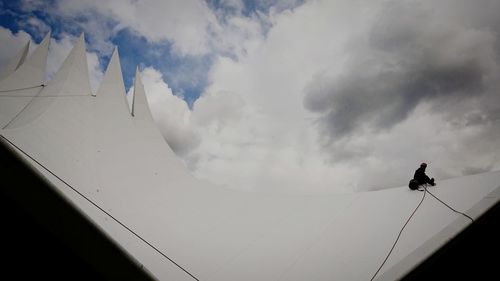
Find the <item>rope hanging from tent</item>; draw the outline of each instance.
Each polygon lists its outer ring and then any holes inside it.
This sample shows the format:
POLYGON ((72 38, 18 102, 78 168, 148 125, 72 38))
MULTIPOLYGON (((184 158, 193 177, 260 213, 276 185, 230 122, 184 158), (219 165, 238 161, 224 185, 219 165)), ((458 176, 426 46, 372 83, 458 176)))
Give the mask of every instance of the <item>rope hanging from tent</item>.
POLYGON ((427 189, 427 187, 425 187, 425 188, 429 194, 432 196, 444 205, 450 209, 454 212, 458 214, 460 214, 464 216, 473 222, 474 222, 474 219, 466 214, 462 212, 456 210, 444 202, 428 190, 427 189))
POLYGON ((40 87, 45 87, 45 84, 43 84, 39 85, 30 87, 22 88, 15 89, 5 90, 0 90, 0 92, 9 92, 18 91, 32 89, 40 87))
POLYGON ((421 200, 417 206, 411 214, 401 229, 397 237, 390 250, 386 256, 384 260, 372 277, 370 280, 370 281, 374 280, 374 279, 386 262, 394 249, 403 231, 413 216, 419 208, 423 202, 425 198, 427 191, 427 189, 425 189, 421 200))
POLYGON ((424 193, 420 202, 401 229, 392 247, 384 260, 378 269, 375 273, 370 280, 371 281, 373 280, 386 262, 396 245, 404 229, 410 220, 422 203, 423 202, 427 192, 436 199, 444 205, 454 212, 462 215, 471 220, 471 222, 474 222, 474 219, 466 214, 462 212, 456 210, 450 206, 440 199, 435 195, 428 190, 426 185, 423 185, 423 190, 421 189, 417 189, 420 191, 423 191, 424 193))

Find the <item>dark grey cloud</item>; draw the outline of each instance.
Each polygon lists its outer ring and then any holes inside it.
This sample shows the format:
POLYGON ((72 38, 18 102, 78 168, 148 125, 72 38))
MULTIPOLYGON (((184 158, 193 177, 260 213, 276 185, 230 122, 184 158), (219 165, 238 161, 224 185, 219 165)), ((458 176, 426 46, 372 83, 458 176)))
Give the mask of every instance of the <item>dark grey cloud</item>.
POLYGON ((461 1, 456 6, 439 5, 428 2, 396 1, 388 4, 382 9, 376 20, 365 35, 358 38, 350 45, 346 54, 349 58, 343 68, 342 74, 334 76, 319 74, 311 81, 305 91, 304 106, 309 110, 319 114, 318 124, 327 145, 350 136, 361 130, 386 130, 406 119, 420 103, 429 103, 436 112, 450 115, 451 119, 461 118, 461 112, 454 110, 461 103, 475 101, 481 114, 468 116, 469 125, 498 119, 500 101, 498 75, 500 52, 500 25, 496 15, 489 13, 490 18, 486 18, 478 12, 499 7, 495 1, 481 1, 468 4, 461 1), (481 9, 471 7, 478 4, 481 9))

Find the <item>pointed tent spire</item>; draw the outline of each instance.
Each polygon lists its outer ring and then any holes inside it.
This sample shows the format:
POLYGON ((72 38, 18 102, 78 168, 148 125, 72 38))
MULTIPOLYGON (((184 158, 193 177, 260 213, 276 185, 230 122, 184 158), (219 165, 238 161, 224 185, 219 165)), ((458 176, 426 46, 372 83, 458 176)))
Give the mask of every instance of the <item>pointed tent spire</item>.
POLYGON ((27 41, 24 46, 17 54, 15 58, 1 71, 0 76, 0 80, 10 75, 11 74, 21 66, 24 62, 28 53, 30 42, 31 41, 27 41))
POLYGON ((118 49, 119 48, 115 48, 102 81, 96 95, 99 101, 117 99, 122 100, 123 102, 122 106, 124 105, 128 112, 129 107, 126 98, 124 85, 122 73, 119 56, 118 49))
POLYGON ((132 115, 140 118, 144 118, 144 117, 153 119, 149 108, 147 99, 139 70, 137 67, 136 70, 134 85, 134 90, 132 100, 132 115))
MULTIPOLYGON (((46 111, 55 101, 55 96, 65 96, 86 95, 90 97, 91 94, 85 50, 85 42, 83 33, 61 66, 54 79, 49 82, 45 88, 41 89, 40 93, 29 102, 16 117, 9 122, 6 128, 10 129, 20 127, 33 121, 46 111)), ((39 91, 37 88, 32 90, 39 91)))
POLYGON ((53 80, 50 81, 47 86, 39 96, 63 95, 65 96, 78 95, 91 95, 91 90, 86 56, 84 35, 82 32, 77 42, 59 69, 53 80))
MULTIPOLYGON (((51 33, 49 32, 31 56, 13 73, 6 77, 4 80, 0 81, 0 91, 7 91, 0 94, 6 94, 11 95, 16 94, 17 90, 20 89, 39 86, 43 84, 44 80, 50 37, 51 33)), ((29 95, 36 95, 37 91, 32 94, 29 95)))

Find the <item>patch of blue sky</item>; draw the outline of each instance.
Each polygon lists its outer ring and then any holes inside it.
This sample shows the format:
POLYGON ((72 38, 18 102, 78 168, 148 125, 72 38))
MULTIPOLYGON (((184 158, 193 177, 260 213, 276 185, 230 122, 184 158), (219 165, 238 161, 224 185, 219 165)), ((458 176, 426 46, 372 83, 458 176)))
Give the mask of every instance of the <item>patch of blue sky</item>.
POLYGON ((20 28, 18 24, 18 20, 21 18, 21 14, 17 12, 18 8, 17 5, 15 5, 9 1, 7 2, 0 2, 0 25, 12 31, 10 32, 17 33, 20 29, 20 28))
MULTIPOLYGON (((30 9, 27 7, 22 6, 21 1, 2 1, 0 4, 0 25, 7 28, 15 33, 22 30, 30 34, 36 42, 41 41, 50 28, 49 22, 50 20, 42 10, 30 9)), ((55 2, 52 0, 47 0, 44 4, 50 5, 55 2)))
POLYGON ((244 6, 243 14, 246 16, 249 16, 257 11, 267 13, 272 6, 275 5, 275 1, 269 1, 257 0, 255 1, 251 0, 243 0, 244 6))
MULTIPOLYGON (((200 96, 208 84, 208 72, 217 54, 209 54, 201 56, 178 56, 172 50, 171 43, 166 40, 160 42, 152 43, 136 33, 124 28, 115 34, 111 33, 116 23, 97 14, 89 15, 83 14, 70 18, 66 18, 51 14, 49 8, 56 1, 51 0, 43 2, 43 6, 22 6, 21 1, 0 1, 0 24, 14 32, 21 30, 28 32, 38 43, 46 33, 41 31, 40 27, 27 23, 30 18, 38 19, 50 29, 54 38, 59 39, 64 34, 70 34, 75 37, 80 35, 85 30, 85 24, 96 20, 108 27, 109 33, 105 37, 109 36, 111 40, 119 49, 125 86, 128 90, 132 85, 136 67, 140 66, 141 70, 147 67, 152 67, 161 72, 163 78, 175 94, 183 98, 191 109, 193 104, 200 96)), ((244 7, 241 11, 243 16, 252 16, 259 12, 268 13, 271 7, 279 10, 290 9, 302 4, 304 0, 280 1, 258 0, 243 0, 244 7)), ((92 34, 86 32, 87 50, 98 53, 101 69, 105 69, 111 56, 111 42, 100 42, 103 38, 92 34)), ((222 14, 222 17, 236 13, 237 9, 226 4, 223 0, 207 0, 208 7, 222 14)), ((230 53, 226 54, 219 53, 219 55, 232 57, 230 53)))
MULTIPOLYGON (((62 38, 62 36, 68 34, 77 37, 85 30, 79 23, 89 20, 83 16, 77 19, 66 19, 59 17, 54 17, 46 13, 44 8, 38 9, 31 9, 28 7, 23 7, 20 2, 14 1, 10 1, 8 2, 0 2, 0 25, 10 30, 11 32, 16 33, 22 30, 28 33, 32 37, 35 42, 39 43, 50 29, 51 33, 51 37, 57 40, 62 38), (46 26, 46 29, 42 29, 29 23, 30 18, 41 23, 46 26)), ((96 52, 99 57, 101 67, 107 64, 112 54, 103 54, 99 52, 96 52)), ((86 33, 87 50, 95 51, 90 42, 93 35, 86 33)), ((54 3, 54 1, 48 1, 46 4, 54 3)))
POLYGON ((67 30, 76 25, 66 25, 61 22, 61 20, 56 20, 45 13, 44 10, 36 10, 24 11, 22 8, 20 3, 16 1, 10 1, 8 2, 2 2, 0 6, 0 25, 11 30, 11 32, 16 33, 22 30, 28 33, 37 42, 41 41, 48 31, 50 30, 53 38, 60 39, 63 32, 74 34, 81 33, 83 29, 79 28, 79 32, 76 32, 75 28, 70 32, 67 30), (46 29, 42 29, 32 23, 36 21, 48 27, 46 29), (30 25, 29 19, 35 19, 30 25))
POLYGON ((305 0, 243 0, 245 8, 243 12, 244 15, 248 16, 257 11, 263 12, 264 13, 268 13, 272 7, 274 11, 279 13, 283 11, 288 9, 292 9, 299 6, 303 4, 305 0))
MULTIPOLYGON (((305 0, 242 0, 243 8, 242 6, 241 12, 243 16, 249 17, 258 12, 268 13, 271 8, 275 9, 276 12, 280 12, 287 9, 292 9, 303 4, 305 0)), ((233 14, 238 11, 234 5, 230 5, 231 1, 217 0, 206 0, 206 2, 212 10, 221 10, 227 14, 233 14)))
MULTIPOLYGON (((208 6, 214 13, 221 23, 227 23, 226 21, 233 16, 253 18, 259 19, 264 37, 267 36, 268 31, 271 29, 272 25, 266 17, 270 14, 272 8, 272 13, 280 13, 286 10, 292 10, 295 8, 304 4, 305 0, 242 0, 238 3, 234 3, 234 1, 222 0, 205 0, 208 6)), ((235 59, 237 59, 231 54, 223 54, 235 59)))
POLYGON ((127 89, 132 86, 135 70, 138 65, 142 71, 146 67, 152 67, 162 73, 162 78, 172 90, 173 93, 183 98, 191 108, 194 102, 200 96, 207 84, 207 74, 212 63, 212 59, 211 55, 199 56, 178 56, 173 54, 171 45, 167 40, 156 43, 150 43, 143 37, 127 29, 122 29, 112 39, 113 43, 118 46, 124 78, 124 82, 127 89))
MULTIPOLYGON (((132 86, 136 67, 140 66, 141 70, 147 67, 152 67, 161 72, 164 79, 175 94, 183 98, 191 109, 194 102, 200 96, 207 84, 207 74, 213 60, 210 55, 200 56, 185 56, 181 57, 173 54, 170 43, 166 40, 158 43, 150 43, 143 37, 127 29, 123 29, 111 37, 111 43, 117 46, 119 50, 125 86, 127 90, 132 86)), ((34 10, 27 11, 23 10, 19 3, 7 3, 1 2, 0 25, 16 33, 22 29, 30 34, 37 43, 47 34, 27 23, 28 19, 32 17, 44 22, 52 32, 52 37, 59 39, 64 33, 77 37, 84 31, 84 22, 95 19, 95 14, 92 19, 84 15, 80 15, 76 18, 67 19, 48 15, 42 10, 34 10)), ((97 45, 99 44, 92 34, 86 33, 87 50, 96 52, 99 58, 101 69, 105 69, 111 56, 111 52, 103 52, 97 45)), ((114 23, 105 19, 99 19, 107 22, 111 30, 114 23)))
POLYGON ((181 58, 177 56, 169 56, 167 55, 157 61, 156 67, 162 74, 164 79, 175 94, 182 97, 187 103, 190 108, 192 108, 193 104, 201 95, 208 84, 208 74, 214 60, 214 56, 210 55, 190 57, 185 57, 181 58))

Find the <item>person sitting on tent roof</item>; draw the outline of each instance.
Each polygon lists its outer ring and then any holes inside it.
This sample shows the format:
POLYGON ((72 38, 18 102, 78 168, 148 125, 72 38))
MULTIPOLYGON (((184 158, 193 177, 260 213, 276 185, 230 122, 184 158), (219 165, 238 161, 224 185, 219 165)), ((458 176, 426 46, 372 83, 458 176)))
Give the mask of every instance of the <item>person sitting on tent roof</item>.
POLYGON ((426 163, 422 163, 419 168, 415 171, 414 178, 414 180, 416 180, 418 184, 418 185, 429 184, 433 186, 435 185, 434 178, 430 178, 426 175, 425 170, 427 166, 427 164, 426 163))

